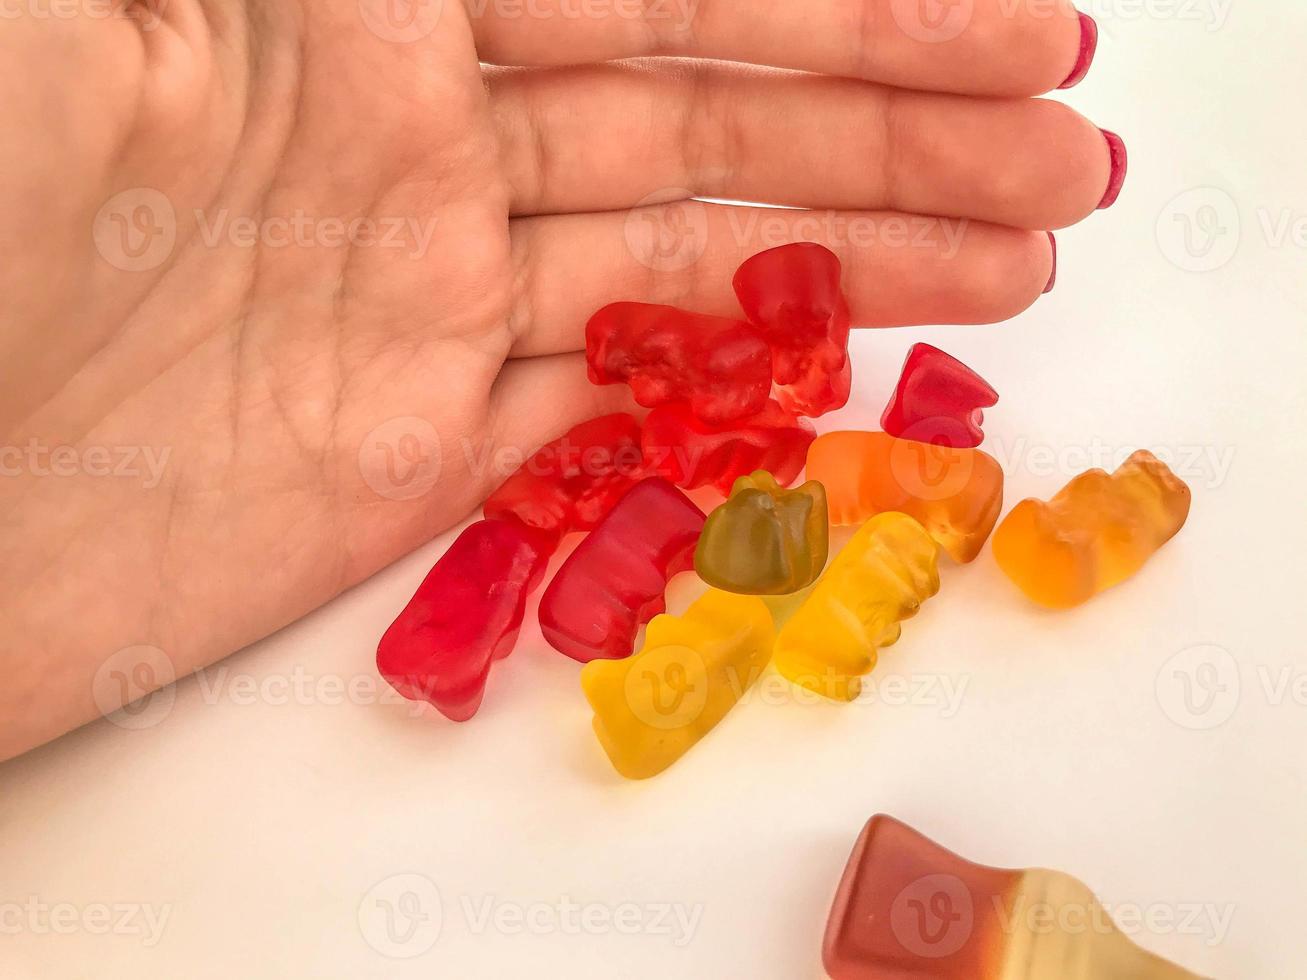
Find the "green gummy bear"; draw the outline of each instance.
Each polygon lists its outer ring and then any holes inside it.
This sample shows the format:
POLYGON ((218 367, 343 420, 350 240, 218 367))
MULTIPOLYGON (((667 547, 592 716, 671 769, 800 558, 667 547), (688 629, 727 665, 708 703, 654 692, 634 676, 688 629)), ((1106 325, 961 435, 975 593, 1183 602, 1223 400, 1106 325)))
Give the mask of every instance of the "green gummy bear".
POLYGON ((695 568, 702 580, 723 591, 748 595, 788 595, 810 586, 821 574, 828 556, 828 512, 825 488, 814 480, 790 491, 780 485, 770 473, 759 471, 736 480, 728 500, 709 516, 695 554, 695 568))

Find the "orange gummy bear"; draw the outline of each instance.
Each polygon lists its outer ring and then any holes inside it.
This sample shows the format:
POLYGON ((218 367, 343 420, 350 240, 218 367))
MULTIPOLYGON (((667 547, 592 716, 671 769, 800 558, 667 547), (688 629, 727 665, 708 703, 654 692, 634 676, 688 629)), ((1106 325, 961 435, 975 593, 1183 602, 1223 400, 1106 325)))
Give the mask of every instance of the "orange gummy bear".
POLYGON ((850 431, 825 434, 810 445, 806 478, 820 482, 826 489, 831 523, 838 525, 860 524, 880 513, 895 511, 914 517, 953 559, 964 564, 975 559, 998 519, 1003 499, 1003 473, 996 460, 981 450, 937 445, 896 438, 881 432, 850 431))
POLYGON ((1188 519, 1192 491, 1163 463, 1146 450, 1133 454, 1113 475, 1095 468, 1076 477, 1047 503, 1032 499, 1023 500, 1009 513, 994 535, 993 550, 1001 570, 1033 601, 1049 608, 1071 608, 1133 576, 1157 550, 1178 533, 1188 519))

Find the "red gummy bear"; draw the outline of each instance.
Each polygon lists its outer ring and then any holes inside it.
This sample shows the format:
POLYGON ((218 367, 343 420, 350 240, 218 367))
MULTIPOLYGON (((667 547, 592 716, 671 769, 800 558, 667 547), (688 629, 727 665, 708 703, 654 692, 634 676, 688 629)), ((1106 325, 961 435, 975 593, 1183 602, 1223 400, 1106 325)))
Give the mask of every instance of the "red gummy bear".
POLYGON ((377 650, 377 667, 382 676, 406 699, 429 702, 450 719, 464 722, 473 716, 481 704, 491 663, 511 653, 522 621, 526 599, 540 582, 549 557, 529 531, 517 524, 485 520, 470 525, 438 561, 399 616, 382 637, 377 650))
POLYGON ((983 409, 995 405, 999 399, 997 392, 969 367, 946 353, 928 344, 918 343, 910 349, 899 382, 881 420, 883 430, 893 436, 955 448, 976 448, 983 442, 983 409))
POLYGON ((634 484, 644 476, 640 423, 625 413, 594 418, 577 426, 563 436, 539 450, 488 498, 483 511, 485 518, 519 522, 538 533, 547 552, 552 553, 565 533, 593 528, 634 484))
POLYGON ((692 567, 694 553, 706 517, 688 498, 665 480, 654 477, 637 484, 566 560, 542 596, 538 618, 546 640, 559 651, 583 663, 598 659, 621 659, 631 655, 639 626, 665 610, 665 588, 673 576, 692 567))
POLYGON ((585 332, 590 382, 599 385, 628 382, 638 404, 652 408, 674 401, 687 400, 695 414, 706 421, 719 424, 760 412, 771 390, 772 359, 766 343, 750 325, 741 321, 687 312, 672 307, 624 302, 607 305, 592 317, 585 332))
POLYGON ((768 470, 782 486, 793 482, 805 465, 808 449, 817 435, 808 420, 789 415, 776 401, 769 401, 760 414, 724 427, 711 426, 697 419, 683 403, 654 409, 645 420, 642 443, 646 468, 689 490, 711 484, 724 494, 729 492, 736 479, 758 470, 768 470))
POLYGON ((740 266, 734 278, 734 288, 748 319, 760 330, 772 348, 773 375, 782 407, 795 414, 816 417, 846 405, 851 389, 851 369, 847 353, 851 314, 840 286, 842 266, 838 258, 826 247, 810 243, 795 243, 759 253, 740 266))

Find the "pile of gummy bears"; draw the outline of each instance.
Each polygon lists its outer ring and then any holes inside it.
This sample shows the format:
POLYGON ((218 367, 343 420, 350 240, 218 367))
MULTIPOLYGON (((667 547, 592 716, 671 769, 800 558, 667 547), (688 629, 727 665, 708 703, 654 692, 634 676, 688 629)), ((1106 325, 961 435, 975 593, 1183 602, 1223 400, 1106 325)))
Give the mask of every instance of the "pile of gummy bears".
POLYGON ((468 527, 443 556, 379 643, 378 671, 406 698, 428 702, 452 720, 471 719, 481 704, 491 665, 512 652, 529 598, 566 534, 590 532, 561 565, 539 602, 543 637, 561 653, 585 664, 581 677, 599 741, 620 774, 634 779, 656 775, 678 760, 729 712, 770 663, 792 683, 836 701, 854 701, 881 648, 898 641, 902 623, 939 591, 938 551, 961 563, 973 561, 992 532, 996 563, 1032 600, 1054 609, 1075 606, 1132 575, 1186 523, 1191 491, 1149 452, 1138 452, 1113 474, 1094 469, 1075 478, 1049 502, 1023 500, 994 531, 1002 507, 1004 477, 998 462, 981 450, 983 410, 998 402, 996 390, 958 360, 924 343, 913 346, 877 432, 837 432, 817 437, 810 420, 845 405, 850 394, 849 315, 838 257, 818 244, 798 243, 759 253, 741 265, 733 281, 745 319, 728 319, 638 303, 614 303, 595 314, 585 330, 589 376, 595 384, 626 383, 648 416, 612 415, 587 421, 533 455, 485 502, 484 519, 468 527), (680 617, 661 615, 670 578, 692 567, 711 588, 680 617), (712 486, 729 498, 708 517, 681 491, 712 486), (830 525, 861 526, 827 567, 830 525), (779 626, 765 597, 792 596, 798 609, 779 626), (637 631, 648 622, 644 645, 635 653, 637 631), (786 490, 806 468, 807 484, 786 490))

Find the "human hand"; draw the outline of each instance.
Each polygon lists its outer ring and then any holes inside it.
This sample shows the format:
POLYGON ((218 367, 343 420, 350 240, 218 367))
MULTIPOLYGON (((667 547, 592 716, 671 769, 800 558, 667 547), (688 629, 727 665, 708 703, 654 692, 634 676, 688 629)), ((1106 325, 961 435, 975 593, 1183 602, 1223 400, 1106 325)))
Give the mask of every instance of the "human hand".
MULTIPOLYGON (((1108 139, 1066 106, 1028 97, 1058 86, 1077 66, 1083 33, 1069 1, 966 0, 931 22, 915 0, 540 0, 284 0, 280 4, 129 0, 110 15, 22 16, 0 20, 9 92, 1 144, 7 178, 0 190, 0 277, 8 307, 0 334, 0 468, 1 627, 0 760, 17 754, 106 711, 104 666, 124 648, 157 647, 180 677, 307 613, 462 518, 506 474, 503 466, 584 418, 625 405, 623 391, 590 387, 580 351, 587 315, 616 299, 671 303, 708 313, 732 313, 731 272, 746 256, 786 240, 818 240, 840 254, 857 325, 1001 321, 1033 303, 1050 279, 1054 261, 1045 231, 1085 218, 1119 182, 1108 139), (690 195, 790 205, 813 212, 685 203, 690 195)), ((171 677, 133 674, 133 696, 171 677)))

